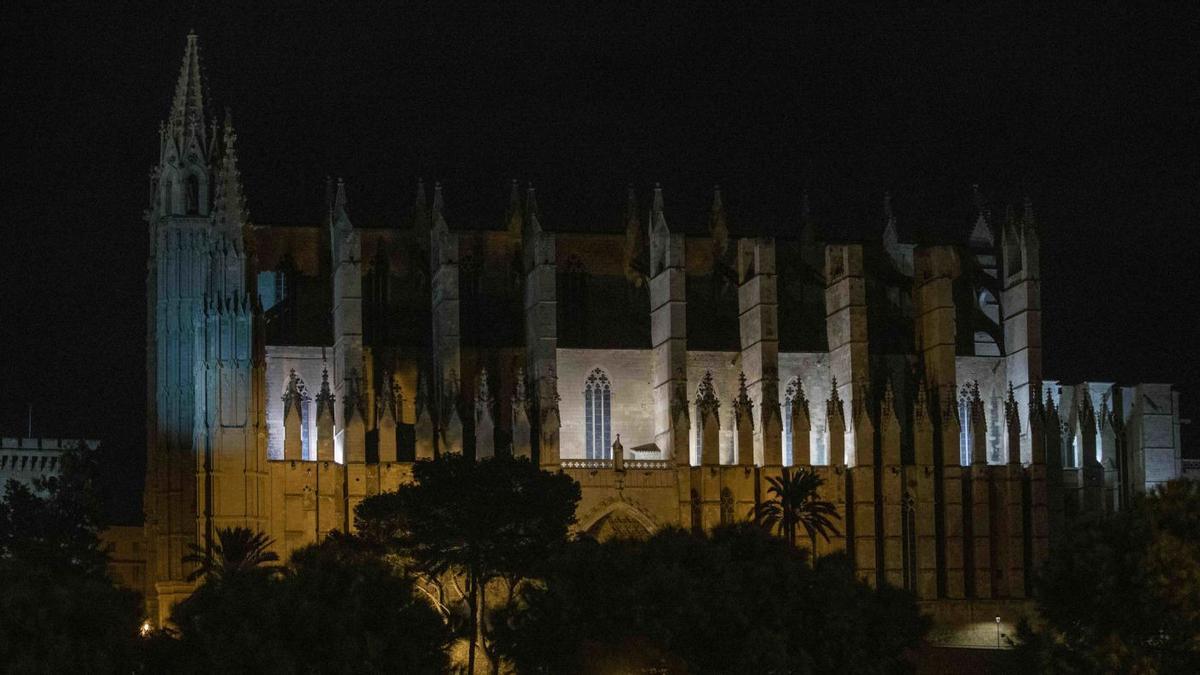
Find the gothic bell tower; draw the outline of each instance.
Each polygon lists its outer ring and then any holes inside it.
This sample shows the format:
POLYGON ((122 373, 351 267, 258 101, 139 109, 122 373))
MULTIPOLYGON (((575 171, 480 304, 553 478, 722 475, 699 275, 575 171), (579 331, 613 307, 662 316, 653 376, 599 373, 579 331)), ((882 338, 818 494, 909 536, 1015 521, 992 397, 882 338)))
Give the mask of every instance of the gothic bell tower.
POLYGON ((151 173, 151 202, 146 214, 149 238, 147 277, 147 460, 144 502, 147 555, 146 610, 161 623, 167 619, 171 607, 192 591, 182 559, 192 543, 203 547, 216 527, 239 525, 265 530, 262 496, 264 487, 265 427, 261 418, 261 365, 251 336, 257 301, 249 291, 245 238, 246 216, 235 151, 236 136, 228 115, 219 134, 215 120, 207 123, 197 35, 189 33, 168 119, 160 125, 159 161, 151 173))

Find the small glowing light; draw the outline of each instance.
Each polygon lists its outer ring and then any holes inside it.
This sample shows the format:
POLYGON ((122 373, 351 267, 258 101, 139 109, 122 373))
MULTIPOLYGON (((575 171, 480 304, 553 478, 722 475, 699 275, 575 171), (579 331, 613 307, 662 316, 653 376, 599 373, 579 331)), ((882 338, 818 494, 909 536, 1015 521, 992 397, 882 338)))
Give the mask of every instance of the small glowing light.
POLYGON ((140 625, 139 632, 140 636, 144 638, 149 636, 152 632, 153 628, 152 624, 147 620, 140 625))
POLYGON ((995 621, 998 625, 1001 621, 1001 620, 1000 616, 996 616, 995 619, 995 621))

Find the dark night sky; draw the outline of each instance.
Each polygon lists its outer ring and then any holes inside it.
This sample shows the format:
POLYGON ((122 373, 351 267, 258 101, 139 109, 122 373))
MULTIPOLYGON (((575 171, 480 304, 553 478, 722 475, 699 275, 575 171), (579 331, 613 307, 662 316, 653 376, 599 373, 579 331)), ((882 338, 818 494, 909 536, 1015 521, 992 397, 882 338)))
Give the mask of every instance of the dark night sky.
POLYGON ((1045 364, 1047 378, 1175 382, 1183 390, 1186 415, 1199 419, 1198 310, 1200 303, 1200 52, 1196 40, 1200 13, 1191 2, 1151 10, 1110 6, 1086 10, 868 9, 816 13, 787 2, 774 11, 743 11, 741 3, 622 6, 576 2, 551 12, 507 8, 501 12, 350 3, 223 12, 153 4, 88 13, 78 5, 6 4, 2 22, 3 163, 0 433, 24 433, 27 403, 32 403, 34 434, 107 438, 123 457, 116 470, 136 490, 144 451, 144 279, 147 172, 157 157, 157 126, 167 113, 188 28, 199 32, 211 113, 232 107, 251 215, 259 223, 318 222, 327 174, 346 177, 353 219, 360 225, 396 224, 409 206, 417 175, 444 181, 452 225, 500 224, 509 177, 535 181, 549 226, 588 228, 615 225, 626 184, 664 183, 669 222, 691 228, 703 223, 712 183, 724 185, 734 227, 794 227, 802 189, 809 188, 817 221, 833 237, 875 237, 882 226, 881 194, 892 190, 902 227, 944 239, 967 234, 971 183, 979 183, 997 208, 1030 193, 1042 227, 1045 364))

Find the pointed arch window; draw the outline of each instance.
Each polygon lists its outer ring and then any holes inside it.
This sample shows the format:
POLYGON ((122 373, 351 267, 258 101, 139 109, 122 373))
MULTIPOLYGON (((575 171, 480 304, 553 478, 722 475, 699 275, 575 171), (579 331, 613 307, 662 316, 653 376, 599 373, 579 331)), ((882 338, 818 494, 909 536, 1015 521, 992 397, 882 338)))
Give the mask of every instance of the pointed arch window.
POLYGON ((906 590, 915 591, 917 582, 917 547, 915 505, 911 493, 905 492, 902 499, 902 539, 903 585, 906 590))
POLYGON ((734 523, 734 498, 731 491, 727 487, 722 489, 720 505, 720 521, 722 525, 728 525, 734 523))
POLYGON ((589 459, 611 459, 611 409, 612 395, 610 381, 602 370, 598 368, 591 372, 586 381, 584 394, 585 412, 585 456, 589 459))
POLYGON ((199 200, 199 181, 198 177, 194 175, 190 175, 186 181, 186 213, 189 215, 196 215, 200 213, 199 200))
POLYGON ((960 441, 960 466, 969 466, 972 461, 973 429, 971 421, 971 403, 969 399, 965 397, 961 397, 959 401, 960 441))
POLYGON ((302 443, 301 455, 303 459, 315 460, 315 450, 313 447, 313 439, 310 430, 310 422, 311 416, 310 411, 311 401, 306 395, 300 402, 301 428, 301 445, 302 443))
POLYGON ((284 301, 287 297, 289 288, 289 277, 290 271, 285 264, 281 261, 274 273, 273 284, 274 282, 274 299, 276 303, 284 301))

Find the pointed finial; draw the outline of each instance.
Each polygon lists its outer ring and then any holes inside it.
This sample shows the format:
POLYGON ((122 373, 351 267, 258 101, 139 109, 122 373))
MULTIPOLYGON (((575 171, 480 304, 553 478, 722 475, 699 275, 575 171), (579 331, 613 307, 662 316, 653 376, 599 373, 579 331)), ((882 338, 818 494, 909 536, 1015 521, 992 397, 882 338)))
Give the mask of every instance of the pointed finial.
POLYGON ((745 372, 739 372, 738 381, 738 394, 734 401, 734 405, 743 407, 751 405, 751 401, 748 395, 748 390, 745 372))
POLYGON ((523 366, 519 366, 516 370, 514 377, 514 387, 513 400, 514 404, 520 402, 524 402, 527 396, 526 387, 526 374, 523 366))
POLYGON ((323 364, 322 373, 322 381, 320 389, 316 397, 318 417, 323 411, 327 411, 331 416, 333 412, 334 397, 330 389, 327 365, 323 364))
POLYGON ((296 373, 295 369, 291 369, 289 375, 288 383, 285 392, 281 398, 285 405, 284 416, 285 420, 293 409, 297 409, 302 397, 300 389, 299 379, 296 373))
POLYGON ((654 188, 652 207, 652 212, 659 215, 663 210, 663 195, 661 185, 656 182, 654 188))
POLYGON ((536 197, 536 190, 531 180, 527 185, 526 196, 526 202, 525 207, 527 216, 532 218, 537 216, 538 208, 536 197))
POLYGON ((697 389, 697 403, 709 403, 716 402, 716 393, 711 370, 706 370, 697 389))
POLYGON ((1004 403, 1006 420, 1010 425, 1015 424, 1019 425, 1019 408, 1015 396, 1014 386, 1010 380, 1008 386, 1007 396, 1004 403))
POLYGON ((482 367, 478 379, 478 388, 477 399, 480 401, 490 401, 492 397, 490 389, 488 372, 486 367, 482 367))
POLYGON ((923 376, 918 376, 917 381, 917 386, 916 395, 914 401, 914 415, 921 418, 927 417, 928 401, 928 394, 926 388, 925 380, 923 376))
POLYGON ((987 248, 993 246, 996 241, 990 225, 991 215, 985 204, 982 194, 979 190, 978 185, 973 185, 973 199, 976 210, 976 215, 972 230, 968 238, 969 245, 976 248, 987 248))
POLYGON ((336 184, 336 191, 333 204, 335 218, 342 219, 346 217, 347 197, 346 199, 345 184, 343 178, 339 177, 336 184))
POLYGON ((523 216, 520 197, 519 181, 514 178, 510 184, 510 193, 508 206, 506 212, 506 219, 505 228, 508 234, 514 239, 518 240, 522 237, 523 221, 523 216))
POLYGON ((883 199, 883 209, 885 220, 889 222, 894 221, 895 219, 892 206, 892 196, 890 191, 885 191, 883 199))
POLYGON ((835 419, 844 425, 845 421, 844 408, 844 403, 840 398, 838 387, 838 383, 836 377, 831 377, 830 397, 826 402, 826 408, 827 418, 835 419))
POLYGON ((442 214, 444 207, 442 185, 439 181, 434 183, 434 192, 432 209, 435 214, 442 214))

